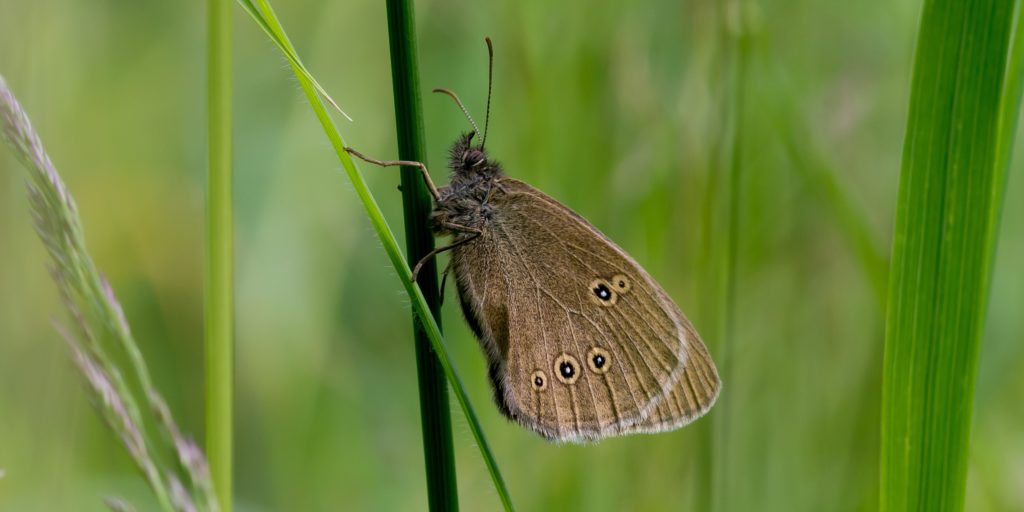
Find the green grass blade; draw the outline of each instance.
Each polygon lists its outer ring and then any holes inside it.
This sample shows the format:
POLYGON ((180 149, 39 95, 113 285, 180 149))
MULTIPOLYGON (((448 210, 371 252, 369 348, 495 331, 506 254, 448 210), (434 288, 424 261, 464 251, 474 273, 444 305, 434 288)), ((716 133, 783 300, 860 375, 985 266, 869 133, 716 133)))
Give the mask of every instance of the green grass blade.
MULTIPOLYGON (((457 479, 454 460, 447 387, 443 371, 420 324, 414 314, 413 325, 418 373, 421 422, 429 506, 431 511, 452 511, 458 509, 457 479)), ((426 162, 418 70, 414 12, 411 0, 386 0, 399 159, 426 162)), ((429 216, 434 204, 418 168, 405 167, 400 171, 408 261, 412 266, 434 249, 434 237, 429 224, 429 216)), ((440 319, 440 295, 438 289, 436 258, 432 258, 420 269, 418 283, 434 319, 440 319)))
POLYGON ((242 7, 253 19, 256 23, 268 36, 275 45, 279 48, 290 64, 306 77, 311 83, 315 90, 336 110, 344 116, 347 120, 352 121, 352 118, 344 111, 340 107, 311 74, 299 58, 297 54, 286 38, 281 38, 268 24, 259 13, 257 7, 249 0, 237 0, 242 7))
MULTIPOLYGON (((410 297, 414 311, 418 317, 463 411, 505 510, 513 510, 511 499, 501 474, 467 394, 450 358, 438 325, 419 286, 412 282, 411 270, 402 254, 395 238, 360 172, 345 149, 344 141, 320 98, 311 78, 300 68, 297 58, 288 60, 316 116, 322 125, 357 195, 364 207, 372 226, 377 234, 392 265, 410 297)), ((267 0, 258 0, 255 5, 249 0, 238 0, 251 16, 261 18, 256 22, 266 25, 271 36, 283 52, 295 54, 294 49, 267 0)))
POLYGON ((917 45, 895 227, 887 316, 882 415, 881 480, 881 510, 963 510, 974 390, 1008 159, 1020 94, 1019 86, 1007 88, 1007 60, 1015 17, 1013 0, 926 0, 917 45))
POLYGON ((206 372, 206 446, 210 461, 210 468, 220 501, 221 511, 230 512, 232 508, 234 313, 232 162, 232 55, 231 51, 232 17, 231 3, 223 0, 207 0, 208 16, 208 91, 208 153, 205 262, 204 269, 206 372))
MULTIPOLYGON (((1006 75, 1002 91, 1000 115, 996 150, 997 158, 996 169, 1008 168, 1010 162, 1011 152, 1020 115, 1020 109, 1024 87, 1024 36, 1021 32, 1024 28, 1024 3, 1017 1, 1015 7, 1015 13, 1013 17, 1012 40, 1007 60, 1006 75)), ((995 208, 993 212, 998 214, 1000 210, 995 208)))

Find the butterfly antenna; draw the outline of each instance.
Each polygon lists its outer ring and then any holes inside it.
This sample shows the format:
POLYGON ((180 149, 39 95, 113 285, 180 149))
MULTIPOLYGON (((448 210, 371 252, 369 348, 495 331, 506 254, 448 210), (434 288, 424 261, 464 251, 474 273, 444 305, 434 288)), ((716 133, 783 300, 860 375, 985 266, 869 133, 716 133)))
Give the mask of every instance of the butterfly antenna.
POLYGON ((482 151, 486 141, 489 125, 489 119, 491 103, 493 70, 493 61, 494 55, 492 42, 489 36, 484 38, 488 49, 488 85, 486 109, 485 120, 485 125, 481 145, 481 149, 482 151))
POLYGON ((473 127, 476 134, 480 134, 481 133, 477 125, 473 119, 464 105, 456 94, 452 91, 448 89, 442 88, 436 88, 432 91, 438 93, 443 93, 451 97, 462 111, 473 127))

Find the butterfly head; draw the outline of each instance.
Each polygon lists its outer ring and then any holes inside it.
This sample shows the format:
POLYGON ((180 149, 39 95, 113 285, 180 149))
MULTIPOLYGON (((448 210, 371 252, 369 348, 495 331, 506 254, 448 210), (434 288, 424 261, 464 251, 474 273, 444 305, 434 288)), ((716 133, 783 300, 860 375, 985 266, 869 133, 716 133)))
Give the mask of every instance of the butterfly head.
POLYGON ((487 130, 489 123, 493 70, 493 48, 491 40, 488 36, 485 40, 488 48, 488 86, 486 115, 483 133, 479 129, 479 127, 456 93, 448 89, 442 88, 436 88, 433 92, 445 94, 452 98, 472 126, 474 131, 463 134, 452 147, 450 155, 449 164, 455 175, 474 178, 481 177, 486 179, 495 177, 500 171, 500 167, 494 162, 489 161, 484 150, 487 138, 487 130), (473 137, 482 133, 480 144, 475 146, 472 141, 473 137))
POLYGON ((471 140, 474 132, 471 132, 464 137, 464 141, 460 141, 457 145, 460 151, 459 159, 460 161, 458 167, 468 170, 481 168, 486 166, 487 162, 487 158, 486 154, 481 146, 472 146, 471 140))
POLYGON ((453 145, 450 154, 449 165, 454 173, 458 175, 482 175, 486 177, 495 174, 499 169, 497 163, 489 160, 482 146, 473 144, 473 138, 476 132, 468 132, 460 137, 453 145))

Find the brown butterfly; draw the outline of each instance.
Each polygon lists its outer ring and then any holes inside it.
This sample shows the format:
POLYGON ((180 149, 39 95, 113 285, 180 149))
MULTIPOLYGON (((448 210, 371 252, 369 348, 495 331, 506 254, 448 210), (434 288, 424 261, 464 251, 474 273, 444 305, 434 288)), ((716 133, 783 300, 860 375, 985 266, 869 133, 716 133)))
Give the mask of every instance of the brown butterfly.
MULTIPOLYGON (((453 236, 452 244, 433 250, 414 268, 414 276, 427 258, 451 250, 450 269, 454 274, 462 310, 490 362, 490 374, 496 402, 506 416, 550 440, 578 442, 625 434, 659 432, 678 428, 702 416, 714 403, 721 387, 717 371, 700 336, 672 300, 637 262, 587 221, 556 200, 525 183, 505 176, 500 165, 485 154, 486 130, 478 146, 472 143, 479 130, 458 97, 449 90, 437 89, 453 97, 475 129, 457 140, 450 151, 449 166, 452 172, 449 185, 436 189, 422 162, 374 160, 349 148, 351 154, 378 165, 418 166, 436 202, 431 219, 436 234, 453 236)), ((486 39, 490 56, 487 117, 489 121, 493 51, 490 38, 486 39)))

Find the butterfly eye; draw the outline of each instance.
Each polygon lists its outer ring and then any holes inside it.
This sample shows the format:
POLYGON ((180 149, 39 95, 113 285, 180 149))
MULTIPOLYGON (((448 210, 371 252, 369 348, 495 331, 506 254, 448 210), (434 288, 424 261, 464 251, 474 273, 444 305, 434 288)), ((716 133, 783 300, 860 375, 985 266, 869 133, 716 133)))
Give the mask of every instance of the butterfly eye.
POLYGON ((595 279, 590 285, 589 290, 592 301, 603 306, 613 306, 617 301, 618 296, 612 285, 603 279, 595 279))
POLYGON ((471 167, 475 167, 485 162, 486 160, 486 155, 481 151, 477 149, 469 149, 471 150, 464 151, 462 155, 462 162, 464 166, 471 167))
POLYGON ((562 353, 555 361, 554 368, 557 378, 562 382, 566 384, 573 384, 578 380, 580 367, 578 362, 572 355, 562 353))
POLYGON ((627 293, 631 290, 632 284, 629 278, 622 274, 617 274, 610 279, 610 283, 613 289, 617 292, 621 294, 627 293))
POLYGON ((594 372, 600 374, 606 373, 610 369, 611 358, 609 353, 605 349, 598 347, 594 347, 587 353, 587 363, 589 368, 594 372))
POLYGON ((531 384, 534 390, 539 391, 543 391, 547 389, 547 381, 546 374, 540 370, 536 370, 531 376, 531 384))

